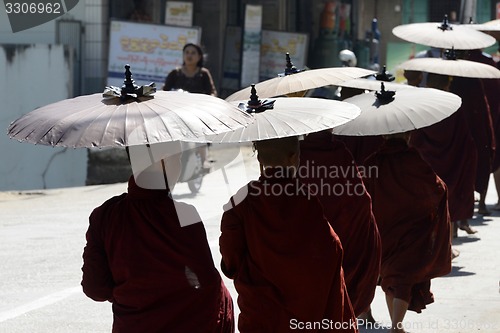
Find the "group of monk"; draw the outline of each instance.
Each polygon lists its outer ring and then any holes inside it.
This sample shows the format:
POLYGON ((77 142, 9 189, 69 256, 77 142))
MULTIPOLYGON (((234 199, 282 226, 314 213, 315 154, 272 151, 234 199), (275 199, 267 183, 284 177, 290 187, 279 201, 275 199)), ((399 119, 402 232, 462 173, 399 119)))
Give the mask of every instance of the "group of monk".
MULTIPOLYGON (((476 232, 467 223, 474 213, 474 190, 480 195, 479 214, 488 214, 484 200, 490 172, 495 171, 500 158, 494 156, 495 130, 500 119, 497 91, 492 82, 471 83, 466 79, 429 74, 425 83, 428 87, 455 92, 462 98, 462 107, 451 116, 437 124, 409 133, 357 138, 334 136, 330 130, 309 134, 302 140, 295 136, 253 142, 261 169, 260 177, 240 189, 224 207, 219 242, 221 256, 220 271, 235 283, 239 309, 238 332, 290 332, 296 330, 358 332, 358 325, 374 321, 369 308, 379 284, 384 292, 391 321, 390 333, 405 332, 403 322, 407 310, 420 312, 433 302, 430 279, 449 274, 453 255, 451 241, 458 228, 470 233, 476 232), (345 172, 329 172, 333 166, 345 172)), ((182 206, 197 223, 182 225, 178 214, 179 204, 170 195, 181 169, 179 154, 173 154, 129 179, 129 192, 111 199, 92 212, 85 246, 82 285, 86 294, 96 301, 110 301, 113 305, 113 332, 235 332, 233 301, 213 262, 204 227, 193 206, 182 206), (150 188, 143 179, 157 173, 154 183, 163 182, 160 188, 150 188)), ((418 85, 422 73, 407 72, 408 83, 418 85)))
MULTIPOLYGON (((391 320, 390 332, 405 332, 403 320, 408 309, 419 313, 434 301, 431 289, 431 279, 448 274, 451 270, 451 260, 459 254, 450 245, 460 229, 470 234, 477 233, 467 222, 474 216, 475 191, 479 195, 477 214, 488 215, 485 199, 490 174, 498 169, 498 157, 494 155, 497 137, 495 133, 499 119, 498 80, 480 80, 427 73, 426 87, 453 92, 462 98, 462 105, 453 115, 438 123, 411 133, 357 138, 335 136, 328 131, 309 134, 299 144, 292 138, 263 141, 255 144, 262 170, 261 177, 247 186, 245 199, 237 205, 230 202, 222 218, 220 244, 222 256, 222 273, 234 280, 241 312, 239 326, 241 332, 288 332, 291 324, 319 331, 333 328, 322 323, 347 323, 356 317, 361 324, 371 320, 370 305, 377 284, 384 291, 391 320), (353 178, 348 171, 343 177, 326 177, 319 172, 301 172, 300 168, 341 167, 348 168, 354 166, 362 170, 376 170, 376 173, 359 172, 353 178), (293 195, 279 196, 259 190, 267 184, 314 189, 320 205, 297 189, 293 195), (340 273, 345 285, 330 281, 334 264, 327 271, 321 263, 325 258, 316 253, 321 248, 323 254, 328 253, 342 262, 340 273), (325 218, 329 225, 331 237, 340 241, 342 255, 333 245, 330 253, 322 245, 326 231, 316 226, 325 224, 325 218), (332 193, 331 189, 357 183, 365 189, 361 194, 332 193), (332 297, 336 297, 337 310, 332 312, 329 307, 332 297), (336 293, 326 292, 327 283, 335 287, 336 293), (317 209, 323 209, 323 215, 318 216, 317 209)), ((467 53, 468 59, 488 63, 488 59, 478 49, 467 53)), ((407 72, 408 83, 417 86, 421 84, 423 73, 407 72)))

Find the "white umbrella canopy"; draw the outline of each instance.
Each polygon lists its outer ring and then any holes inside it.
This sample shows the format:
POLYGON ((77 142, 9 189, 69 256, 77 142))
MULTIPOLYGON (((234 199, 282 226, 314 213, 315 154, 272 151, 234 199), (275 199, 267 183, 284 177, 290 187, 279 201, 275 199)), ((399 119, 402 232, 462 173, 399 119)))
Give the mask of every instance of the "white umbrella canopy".
POLYGON ((488 47, 496 43, 496 39, 484 33, 462 25, 449 24, 446 16, 442 23, 434 22, 416 23, 401 25, 393 28, 392 33, 396 36, 402 39, 410 42, 429 46, 439 48, 451 49, 452 48, 463 50, 478 49, 488 47))
POLYGON ((87 95, 61 101, 39 108, 15 120, 8 128, 8 135, 14 139, 35 144, 78 148, 79 147, 114 147, 140 145, 174 141, 204 141, 205 136, 231 131, 244 126, 253 121, 252 117, 235 106, 219 98, 207 95, 173 91, 164 91, 154 92, 155 88, 149 87, 151 91, 145 94, 141 92, 147 88, 134 86, 128 66, 126 84, 133 88, 133 93, 125 93, 112 86, 105 97, 101 94, 87 95))
MULTIPOLYGON (((359 89, 370 90, 374 91, 376 90, 380 90, 382 81, 377 80, 373 79, 358 78, 358 79, 349 80, 338 84, 338 86, 359 89)), ((393 82, 384 82, 384 85, 387 90, 398 91, 402 89, 410 89, 415 88, 410 85, 397 83, 393 82)))
POLYGON ((472 28, 472 29, 480 31, 489 35, 497 39, 498 40, 500 40, 500 19, 496 19, 498 20, 494 20, 481 24, 468 24, 464 25, 464 26, 472 28))
MULTIPOLYGON (((334 67, 332 68, 326 68, 307 70, 301 71, 293 74, 281 76, 257 83, 255 86, 261 98, 270 98, 307 90, 330 85, 337 85, 341 82, 377 73, 374 71, 356 67, 334 67)), ((236 101, 247 100, 251 94, 251 87, 247 87, 234 93, 225 99, 228 101, 236 101)))
POLYGON ((442 120, 454 113, 461 106, 461 98, 454 94, 435 89, 427 88, 415 88, 411 89, 406 89, 395 92, 382 90, 381 92, 360 94, 344 101, 358 106, 361 110, 360 116, 344 125, 333 128, 333 133, 338 135, 355 136, 367 136, 392 134, 405 132, 429 126, 442 120))
POLYGON ((400 68, 406 70, 420 71, 445 75, 473 78, 494 79, 500 78, 500 70, 492 66, 477 62, 465 60, 451 60, 439 58, 415 58, 404 62, 397 66, 400 68))
POLYGON ((496 26, 500 25, 500 19, 496 19, 494 20, 488 21, 484 23, 483 24, 483 25, 487 25, 490 26, 488 25, 496 26))
POLYGON ((234 131, 220 134, 209 138, 209 142, 220 143, 228 143, 249 142, 300 135, 332 128, 349 122, 360 114, 360 109, 356 106, 352 104, 344 102, 332 100, 314 98, 292 97, 287 97, 261 101, 254 93, 250 101, 230 102, 237 105, 251 113, 255 120, 245 128, 241 128, 234 131))

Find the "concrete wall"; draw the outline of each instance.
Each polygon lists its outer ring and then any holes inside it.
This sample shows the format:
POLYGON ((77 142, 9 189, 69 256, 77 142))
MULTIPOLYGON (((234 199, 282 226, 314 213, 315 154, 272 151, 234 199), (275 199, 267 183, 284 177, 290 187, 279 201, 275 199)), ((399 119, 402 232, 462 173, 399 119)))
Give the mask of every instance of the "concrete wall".
POLYGON ((68 149, 47 147, 18 142, 9 138, 6 134, 10 123, 21 116, 39 107, 67 98, 71 95, 71 52, 63 46, 49 45, 0 45, 0 166, 0 190, 24 190, 78 186, 85 185, 87 161, 87 149, 68 149))
POLYGON ((12 33, 8 17, 2 5, 0 5, 0 44, 56 44, 56 39, 57 27, 56 20, 73 20, 82 21, 83 28, 82 35, 82 56, 83 60, 81 78, 82 76, 82 89, 81 94, 89 94, 102 91, 104 88, 107 69, 108 39, 109 32, 108 31, 108 10, 109 4, 108 0, 80 0, 77 5, 68 12, 59 18, 33 28, 22 31, 16 33, 12 33))

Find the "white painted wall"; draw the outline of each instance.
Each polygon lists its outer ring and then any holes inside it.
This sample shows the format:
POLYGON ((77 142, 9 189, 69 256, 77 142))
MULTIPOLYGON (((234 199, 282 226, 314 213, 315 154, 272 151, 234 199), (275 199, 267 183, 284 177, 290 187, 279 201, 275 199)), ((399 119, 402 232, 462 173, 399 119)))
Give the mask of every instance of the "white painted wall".
MULTIPOLYGON (((3 3, 0 3, 0 44, 29 44, 33 43, 50 44, 54 44, 56 37, 56 27, 55 20, 46 23, 36 27, 15 33, 12 33, 8 16, 7 15, 3 3)), ((76 6, 67 13, 59 17, 63 19, 85 20, 85 6, 86 2, 92 2, 88 0, 80 0, 76 6)))
POLYGON ((14 120, 38 107, 71 97, 71 67, 69 54, 63 45, 0 45, 0 190, 24 190, 78 186, 85 185, 87 161, 87 149, 67 149, 38 146, 26 143, 21 143, 11 139, 6 135, 9 124, 14 120))

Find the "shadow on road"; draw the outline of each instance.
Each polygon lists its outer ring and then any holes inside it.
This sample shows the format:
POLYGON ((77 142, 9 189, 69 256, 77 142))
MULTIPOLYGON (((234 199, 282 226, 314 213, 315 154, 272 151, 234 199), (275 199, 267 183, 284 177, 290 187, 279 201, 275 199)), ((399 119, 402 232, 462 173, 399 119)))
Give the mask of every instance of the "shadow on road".
POLYGON ((468 243, 472 243, 480 240, 482 238, 480 238, 476 236, 460 236, 458 237, 453 239, 452 241, 452 245, 458 245, 468 243))
POLYGON ((452 266, 452 270, 451 271, 448 275, 442 277, 454 277, 467 276, 474 275, 477 273, 464 271, 461 270, 465 267, 459 266, 452 266))

